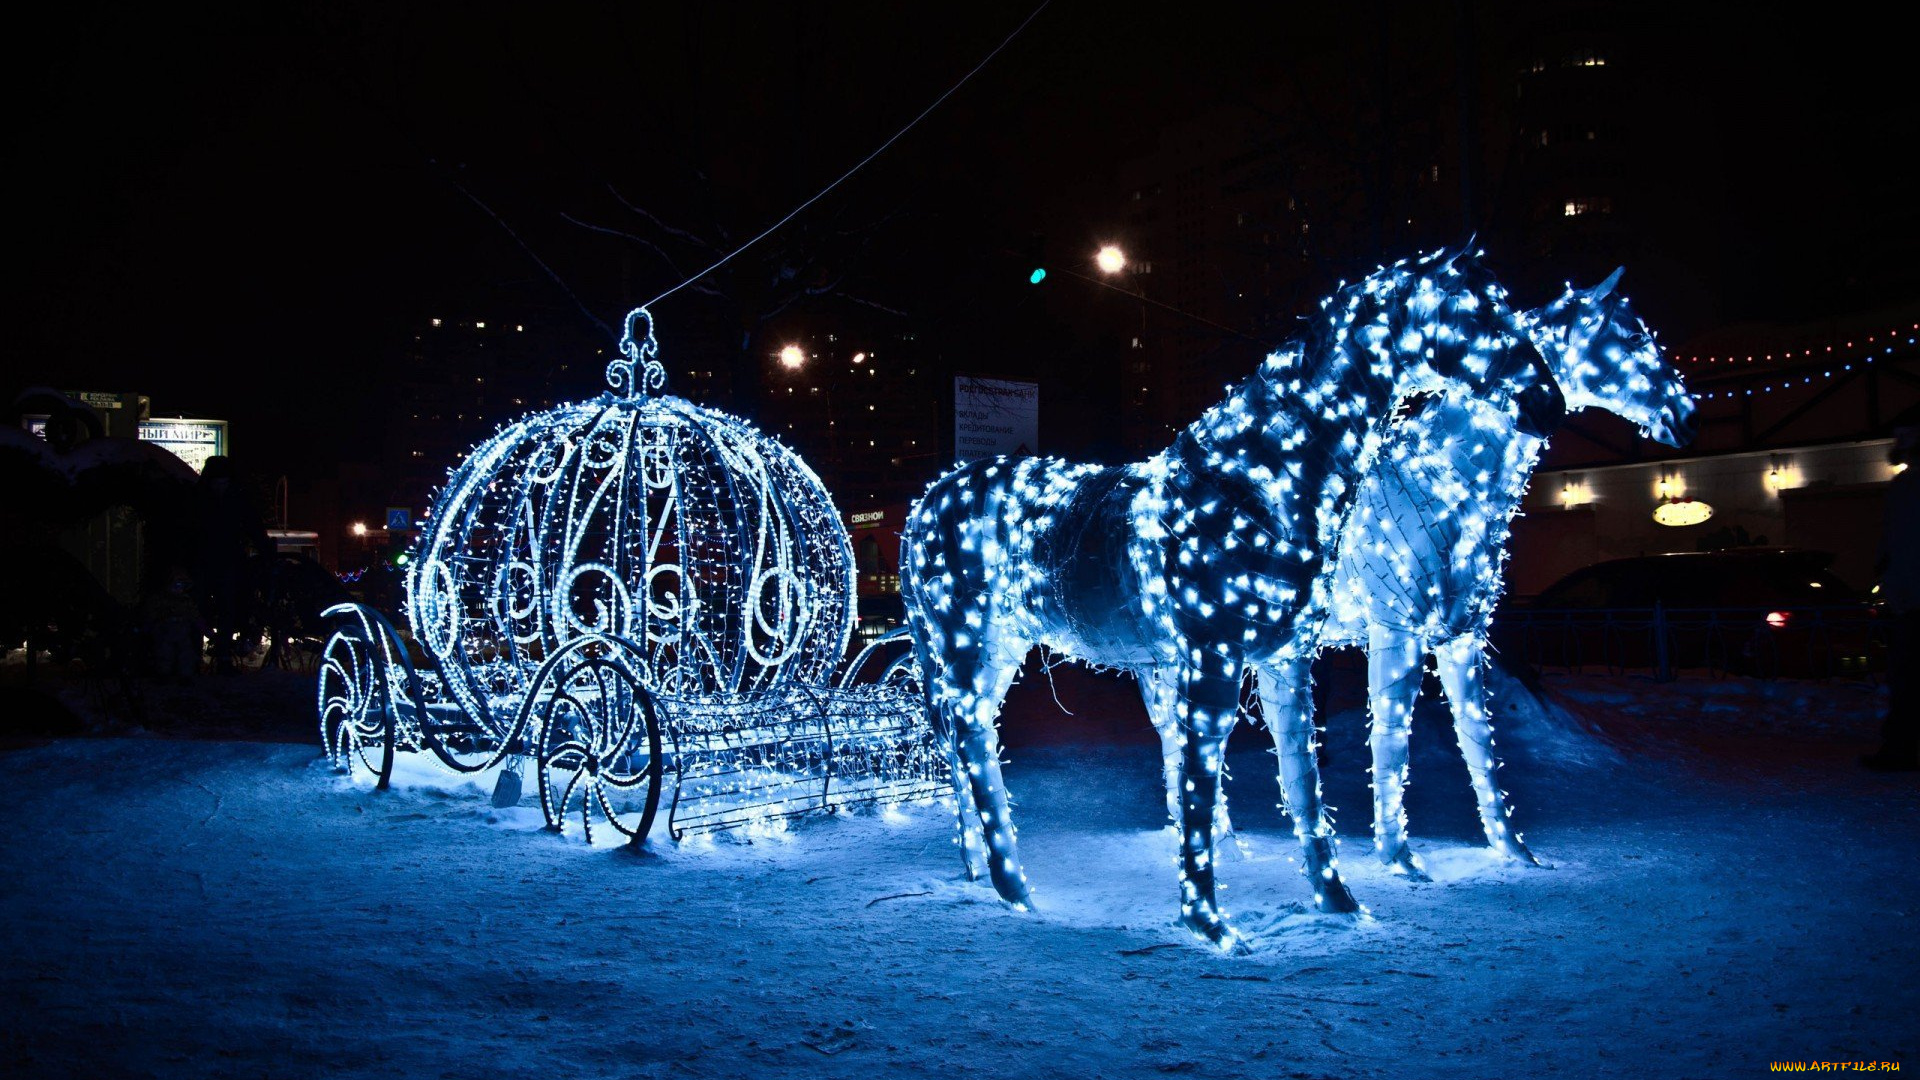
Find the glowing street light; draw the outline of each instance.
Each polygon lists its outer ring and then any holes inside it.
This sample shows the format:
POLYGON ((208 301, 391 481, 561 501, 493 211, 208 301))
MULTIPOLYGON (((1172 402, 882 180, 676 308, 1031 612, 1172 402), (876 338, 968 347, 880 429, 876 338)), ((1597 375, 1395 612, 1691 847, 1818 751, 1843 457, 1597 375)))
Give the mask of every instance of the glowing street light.
POLYGON ((368 534, 368 526, 363 522, 354 522, 351 526, 351 531, 353 535, 362 537, 368 534))
POLYGON ((805 353, 798 345, 790 344, 782 349, 779 354, 780 361, 787 369, 796 370, 802 367, 805 361, 805 353))
POLYGON ((1096 263, 1101 272, 1112 275, 1120 272, 1128 264, 1125 255, 1117 246, 1108 245, 1101 248, 1096 256, 1096 263))

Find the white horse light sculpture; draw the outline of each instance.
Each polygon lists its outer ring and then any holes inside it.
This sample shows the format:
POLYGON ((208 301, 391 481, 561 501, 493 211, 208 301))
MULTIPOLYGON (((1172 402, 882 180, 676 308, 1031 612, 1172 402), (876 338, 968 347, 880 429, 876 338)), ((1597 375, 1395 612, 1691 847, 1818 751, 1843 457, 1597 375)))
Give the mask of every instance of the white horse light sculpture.
POLYGON ((1021 908, 1030 903, 999 763, 996 720, 1004 695, 1032 645, 1042 644, 1076 659, 1135 670, 1164 714, 1155 719, 1179 733, 1180 921, 1215 946, 1231 949, 1240 943, 1214 897, 1214 827, 1225 741, 1238 715, 1239 688, 1249 665, 1266 672, 1268 721, 1283 733, 1281 784, 1321 911, 1357 909, 1335 868, 1332 832, 1322 812, 1306 688, 1339 528, 1398 403, 1412 393, 1454 390, 1483 397, 1534 435, 1544 435, 1562 417, 1563 397, 1477 254, 1456 252, 1398 264, 1328 298, 1303 334, 1273 354, 1161 454, 1143 463, 1113 469, 1043 458, 981 460, 959 467, 932 484, 908 518, 903 589, 928 678, 929 703, 953 730, 963 852, 970 877, 985 869, 1002 899, 1021 908))
MULTIPOLYGON (((1487 626, 1503 591, 1502 569, 1510 523, 1544 444, 1484 402, 1456 393, 1439 397, 1398 425, 1363 482, 1340 541, 1331 615, 1321 637, 1323 645, 1359 645, 1368 649, 1375 840, 1377 854, 1395 873, 1426 879, 1407 842, 1403 794, 1409 775, 1409 733, 1425 656, 1432 654, 1454 716, 1455 729, 1475 790, 1483 829, 1492 848, 1519 862, 1537 863, 1516 831, 1499 785, 1482 670, 1487 626)), ((1624 297, 1612 296, 1618 271, 1592 290, 1573 291, 1519 319, 1554 372, 1569 411, 1592 407, 1616 413, 1666 445, 1683 446, 1693 437, 1694 405, 1677 372, 1664 362, 1651 334, 1624 297)))

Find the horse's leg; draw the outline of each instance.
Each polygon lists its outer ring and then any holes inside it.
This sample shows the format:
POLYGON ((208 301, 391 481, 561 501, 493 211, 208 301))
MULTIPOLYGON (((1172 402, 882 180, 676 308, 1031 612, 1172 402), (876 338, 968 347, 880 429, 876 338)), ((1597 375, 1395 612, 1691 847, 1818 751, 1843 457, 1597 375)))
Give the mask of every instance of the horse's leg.
POLYGON ((951 634, 937 701, 955 734, 955 750, 979 816, 989 874, 1000 897, 1023 910, 1031 907, 1028 885, 1018 857, 1017 844, 1001 768, 997 730, 999 708, 1031 643, 1013 639, 983 619, 983 630, 951 634))
POLYGON ((1511 810, 1498 786, 1497 765, 1493 752, 1494 741, 1488 714, 1481 643, 1471 634, 1444 643, 1435 651, 1439 674, 1454 714, 1456 735, 1470 773, 1476 794, 1480 817, 1489 845, 1509 858, 1534 866, 1540 863, 1510 826, 1511 810))
POLYGON ((939 722, 939 734, 945 750, 955 797, 955 841, 961 852, 965 877, 970 881, 977 881, 988 875, 983 833, 972 790, 958 752, 958 731, 950 716, 937 702, 937 690, 950 677, 944 660, 928 648, 926 631, 917 618, 909 618, 912 642, 922 674, 923 699, 930 719, 939 722))
POLYGON ((1275 738, 1284 807, 1293 820, 1295 832, 1301 843, 1306 873, 1313 887, 1316 908, 1325 913, 1353 913, 1359 907, 1337 873, 1333 830, 1324 813, 1316 754, 1317 743, 1311 698, 1310 660, 1292 660, 1264 669, 1258 681, 1264 714, 1275 738))
POLYGON ((1180 821, 1179 781, 1184 739, 1177 720, 1174 703, 1177 691, 1172 681, 1162 675, 1159 668, 1145 667, 1135 670, 1136 680, 1143 702, 1160 742, 1169 824, 1177 826, 1180 821))
POLYGON ((1423 654, 1415 637, 1403 631, 1378 626, 1370 627, 1368 665, 1375 849, 1390 871, 1418 880, 1430 880, 1408 846, 1403 792, 1409 777, 1409 742, 1413 708, 1421 687, 1423 654))
MULTIPOLYGON (((1180 790, 1182 762, 1186 738, 1178 719, 1176 705, 1178 693, 1174 680, 1157 667, 1147 667, 1136 670, 1136 678, 1147 712, 1160 740, 1169 824, 1177 827, 1182 821, 1180 790)), ((1215 810, 1215 844, 1231 836, 1231 824, 1223 789, 1215 810)))
POLYGON ((1179 693, 1173 707, 1179 721, 1180 877, 1182 924, 1217 947, 1238 952, 1246 946, 1218 909, 1214 868, 1216 811, 1220 803, 1225 746, 1238 716, 1242 669, 1236 662, 1215 657, 1214 662, 1228 669, 1211 674, 1186 665, 1181 669, 1179 693))

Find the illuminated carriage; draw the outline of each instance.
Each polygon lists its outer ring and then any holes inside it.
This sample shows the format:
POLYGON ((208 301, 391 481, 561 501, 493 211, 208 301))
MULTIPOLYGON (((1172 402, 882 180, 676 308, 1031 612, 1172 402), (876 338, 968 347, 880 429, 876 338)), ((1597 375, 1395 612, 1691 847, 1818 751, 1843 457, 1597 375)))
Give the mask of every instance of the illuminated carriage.
POLYGON ((931 729, 910 649, 900 633, 871 644, 841 671, 853 625, 853 562, 849 540, 823 484, 796 454, 737 418, 655 393, 665 381, 646 311, 636 310, 609 371, 610 393, 515 420, 470 453, 436 500, 407 577, 407 619, 432 668, 415 665, 409 643, 380 613, 357 604, 332 608, 338 627, 323 654, 317 707, 327 751, 342 768, 364 767, 387 785, 398 753, 425 754, 458 774, 497 773, 509 799, 523 771, 531 771, 550 828, 577 815, 590 840, 596 817, 641 843, 666 796, 672 836, 853 805, 929 799, 950 790, 946 744, 931 729))

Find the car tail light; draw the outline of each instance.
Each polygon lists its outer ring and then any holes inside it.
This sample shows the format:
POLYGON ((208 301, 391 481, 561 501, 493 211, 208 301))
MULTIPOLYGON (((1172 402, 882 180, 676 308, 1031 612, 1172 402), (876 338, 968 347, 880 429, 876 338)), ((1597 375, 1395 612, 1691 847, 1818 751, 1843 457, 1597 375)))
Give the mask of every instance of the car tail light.
POLYGON ((1771 611, 1765 617, 1766 624, 1775 629, 1781 629, 1786 627, 1790 618, 1790 613, 1782 611, 1771 611))

